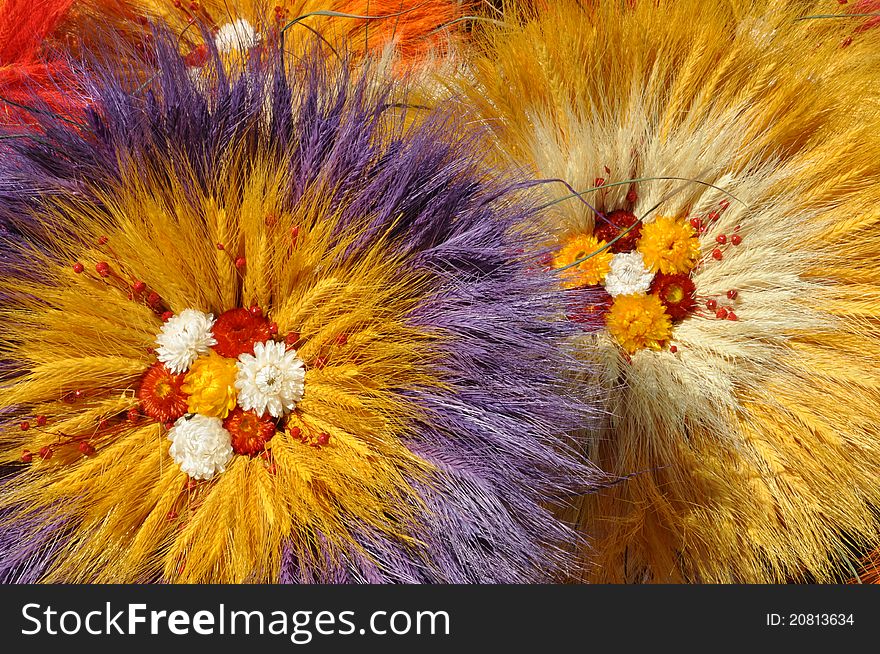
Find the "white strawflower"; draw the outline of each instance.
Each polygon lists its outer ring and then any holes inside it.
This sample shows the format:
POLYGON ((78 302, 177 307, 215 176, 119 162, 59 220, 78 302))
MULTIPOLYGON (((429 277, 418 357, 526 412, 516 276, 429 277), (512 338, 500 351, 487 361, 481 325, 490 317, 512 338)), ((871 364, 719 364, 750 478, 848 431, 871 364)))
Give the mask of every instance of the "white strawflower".
POLYGON ((190 478, 205 480, 212 478, 215 474, 224 472, 233 454, 230 433, 224 428, 221 419, 197 414, 190 414, 177 420, 167 435, 172 442, 168 452, 173 459, 190 478))
POLYGON ((208 354, 210 349, 216 342, 211 331, 214 323, 213 315, 204 313, 193 309, 185 309, 181 313, 171 317, 163 326, 155 341, 158 346, 156 352, 157 358, 173 373, 177 374, 187 371, 192 363, 201 355, 208 354))
POLYGON ((261 415, 266 412, 277 418, 294 409, 296 405, 303 397, 305 373, 303 361, 298 358, 295 350, 288 351, 285 344, 269 341, 264 344, 259 343, 254 346, 254 355, 240 354, 237 365, 238 373, 235 385, 239 392, 237 401, 243 410, 252 410, 261 415))
POLYGON ((646 269, 642 254, 637 252, 615 254, 610 263, 610 272, 606 275, 604 283, 606 291, 613 297, 620 295, 634 295, 645 294, 649 289, 655 274, 646 269))
POLYGON ((214 38, 215 46, 220 53, 226 53, 234 51, 241 51, 246 52, 257 46, 260 39, 254 27, 246 19, 239 19, 231 23, 227 23, 220 27, 214 38))

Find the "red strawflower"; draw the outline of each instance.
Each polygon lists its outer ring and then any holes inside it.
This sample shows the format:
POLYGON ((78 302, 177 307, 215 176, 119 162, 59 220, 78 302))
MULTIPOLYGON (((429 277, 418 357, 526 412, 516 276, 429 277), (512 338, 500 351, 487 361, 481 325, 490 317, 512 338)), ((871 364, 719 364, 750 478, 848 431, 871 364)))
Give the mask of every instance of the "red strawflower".
POLYGON ((213 327, 212 331, 217 343, 213 348, 220 355, 229 358, 235 358, 244 353, 253 354, 255 343, 264 343, 271 338, 270 325, 268 319, 262 316, 255 316, 249 310, 242 308, 227 311, 220 315, 213 327))
POLYGON ((171 423, 187 413, 187 405, 188 395, 180 389, 186 377, 185 373, 174 374, 169 371, 163 363, 157 362, 151 366, 143 376, 137 394, 144 414, 161 423, 171 423))
POLYGON ((596 285, 579 289, 568 301, 567 319, 576 323, 585 331, 596 331, 604 326, 605 316, 610 309, 613 302, 612 296, 601 286, 596 285))
POLYGON ((263 451, 266 444, 276 432, 276 424, 272 419, 266 416, 260 417, 253 411, 243 411, 240 407, 236 407, 224 421, 224 427, 230 433, 233 451, 238 454, 253 456, 263 451))
POLYGON ((651 293, 657 296, 665 306, 668 314, 675 321, 679 321, 685 318, 696 306, 696 301, 694 297, 696 286, 689 276, 682 274, 670 274, 657 273, 651 285, 651 293))
POLYGON ((641 234, 642 226, 635 214, 627 210, 616 210, 606 215, 606 220, 597 217, 596 227, 593 235, 600 240, 609 243, 616 238, 628 227, 635 225, 627 234, 611 245, 610 250, 615 253, 631 252, 635 249, 641 234))

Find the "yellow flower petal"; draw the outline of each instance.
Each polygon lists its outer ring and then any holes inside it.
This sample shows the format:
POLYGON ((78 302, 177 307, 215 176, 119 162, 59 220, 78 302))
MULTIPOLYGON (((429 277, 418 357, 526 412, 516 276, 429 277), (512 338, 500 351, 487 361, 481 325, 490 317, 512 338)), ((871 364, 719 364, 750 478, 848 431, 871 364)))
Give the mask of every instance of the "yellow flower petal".
POLYGON ((566 289, 599 284, 605 277, 610 269, 610 263, 613 257, 611 248, 598 252, 606 244, 590 234, 580 233, 570 236, 554 256, 553 263, 556 269, 563 268, 587 257, 584 261, 577 265, 562 271, 563 285, 566 289))
POLYGON ((637 248, 642 254, 646 265, 650 270, 667 274, 686 274, 692 271, 701 256, 699 239, 693 227, 686 221, 668 217, 658 217, 654 222, 643 225, 642 232, 637 248))
POLYGON ((672 322, 658 297, 651 295, 621 295, 616 298, 607 317, 607 327, 609 332, 617 341, 623 349, 632 354, 641 349, 659 350, 671 339, 672 322))
POLYGON ((236 405, 237 391, 235 387, 235 380, 237 375, 236 360, 223 357, 212 351, 207 357, 202 357, 193 363, 182 386, 183 391, 189 394, 188 409, 191 413, 196 413, 211 417, 224 419, 236 405))

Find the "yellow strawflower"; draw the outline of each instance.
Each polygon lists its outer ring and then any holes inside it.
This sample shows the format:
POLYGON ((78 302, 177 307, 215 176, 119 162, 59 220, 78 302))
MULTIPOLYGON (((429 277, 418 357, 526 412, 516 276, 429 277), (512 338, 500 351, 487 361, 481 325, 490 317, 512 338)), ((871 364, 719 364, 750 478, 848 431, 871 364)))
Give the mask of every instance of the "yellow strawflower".
POLYGON ((700 245, 695 229, 686 221, 668 217, 658 217, 654 222, 643 225, 642 234, 637 247, 642 254, 646 265, 650 270, 667 274, 687 274, 693 269, 700 257, 700 245))
POLYGON ((660 299, 653 295, 622 295, 615 298, 607 318, 607 327, 609 332, 617 341, 623 349, 632 354, 641 349, 660 350, 671 338, 672 323, 660 299))
POLYGON ((609 248, 598 252, 606 244, 592 235, 584 233, 570 235, 554 256, 553 262, 555 269, 561 269, 587 257, 584 261, 577 265, 562 271, 563 285, 566 289, 598 284, 603 280, 609 271, 613 254, 609 248))
POLYGON ((208 356, 197 359, 192 365, 182 387, 183 391, 189 394, 188 405, 189 412, 224 419, 236 405, 237 392, 235 382, 237 373, 236 360, 223 357, 212 351, 208 356))

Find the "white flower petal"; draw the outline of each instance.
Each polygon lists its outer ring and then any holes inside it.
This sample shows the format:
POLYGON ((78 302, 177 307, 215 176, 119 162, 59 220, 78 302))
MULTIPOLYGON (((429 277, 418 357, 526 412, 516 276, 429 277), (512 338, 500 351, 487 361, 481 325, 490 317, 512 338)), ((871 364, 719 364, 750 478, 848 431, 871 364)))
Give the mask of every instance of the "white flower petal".
POLYGON ((254 345, 254 355, 246 354, 240 355, 237 363, 238 373, 235 384, 239 392, 238 397, 239 406, 245 410, 252 410, 261 415, 268 412, 272 417, 280 417, 294 409, 303 396, 305 375, 304 362, 296 356, 296 351, 287 351, 285 343, 268 342, 254 345))
POLYGON ((231 23, 227 23, 220 27, 214 37, 214 42, 217 49, 220 53, 226 53, 236 51, 247 52, 258 45, 260 38, 255 29, 247 20, 240 19, 231 23))
POLYGON ((655 275, 646 268, 642 254, 637 252, 615 254, 610 263, 610 269, 604 281, 606 291, 613 297, 620 295, 639 295, 647 293, 655 275))
POLYGON ((156 353, 158 360, 165 364, 171 372, 177 374, 187 371, 192 363, 200 356, 208 353, 210 349, 216 342, 211 331, 214 323, 213 315, 204 313, 193 309, 187 309, 167 320, 156 339, 157 348, 156 353))
POLYGON ((217 418, 196 414, 179 418, 167 434, 172 443, 168 453, 186 474, 195 479, 211 479, 215 474, 224 472, 232 456, 231 435, 223 426, 222 421, 217 418))

